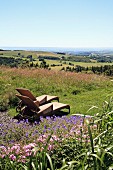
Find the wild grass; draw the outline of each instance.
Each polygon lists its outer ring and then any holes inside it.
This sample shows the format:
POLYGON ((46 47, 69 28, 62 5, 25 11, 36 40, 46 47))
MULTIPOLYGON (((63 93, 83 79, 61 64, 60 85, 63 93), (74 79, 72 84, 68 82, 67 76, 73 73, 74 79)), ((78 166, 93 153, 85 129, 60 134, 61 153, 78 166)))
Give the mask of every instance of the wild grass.
POLYGON ((86 170, 109 170, 113 169, 113 100, 111 96, 113 95, 112 90, 112 79, 98 75, 66 72, 51 71, 44 69, 33 69, 11 68, 0 66, 0 110, 3 111, 8 109, 8 113, 4 112, 0 112, 0 169, 3 170, 47 170, 86 170), (31 124, 26 120, 19 122, 13 119, 8 115, 12 115, 16 114, 15 107, 17 106, 18 100, 15 96, 15 88, 21 87, 30 89, 36 97, 43 94, 59 95, 60 101, 71 105, 71 115, 62 117, 44 118, 40 117, 40 122, 35 122, 31 124), (84 114, 84 116, 73 116, 77 113, 84 114), (85 116, 86 114, 93 115, 93 117, 85 116))
MULTIPOLYGON (((18 100, 15 95, 17 93, 15 89, 18 87, 29 88, 27 89, 31 90, 34 95, 37 96, 44 94, 57 95, 60 97, 60 102, 70 104, 71 108, 71 114, 73 114, 80 113, 85 114, 89 108, 95 105, 98 106, 102 105, 103 101, 108 99, 113 94, 112 89, 112 82, 109 78, 101 76, 89 74, 65 72, 52 71, 44 69, 32 69, 24 68, 26 69, 18 68, 10 68, 1 66, 0 69, 0 111, 5 110, 13 108, 17 105, 18 100)), ((89 114, 93 115, 95 113, 89 112, 86 114, 89 114)))

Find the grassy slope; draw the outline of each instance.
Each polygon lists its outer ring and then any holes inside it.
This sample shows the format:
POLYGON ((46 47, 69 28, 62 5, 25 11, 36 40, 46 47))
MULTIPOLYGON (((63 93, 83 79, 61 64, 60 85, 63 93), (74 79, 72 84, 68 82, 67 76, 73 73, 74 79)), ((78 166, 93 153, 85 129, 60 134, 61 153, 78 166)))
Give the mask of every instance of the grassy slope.
POLYGON ((13 104, 16 99, 15 94, 16 93, 15 88, 20 87, 27 88, 31 90, 35 96, 41 95, 43 94, 58 95, 60 98, 60 102, 70 104, 71 108, 71 114, 80 113, 85 114, 89 114, 93 115, 94 113, 98 111, 98 109, 94 110, 96 111, 91 111, 87 113, 87 111, 91 106, 95 105, 100 107, 101 108, 103 101, 108 100, 110 96, 112 96, 113 95, 112 90, 112 81, 109 79, 101 76, 86 74, 80 74, 65 72, 60 72, 50 71, 42 69, 24 69, 18 68, 20 69, 12 68, 0 67, 0 104, 6 106, 9 102, 13 104))
POLYGON ((18 56, 18 52, 19 53, 22 55, 24 55, 24 57, 28 57, 26 56, 31 55, 34 57, 32 58, 37 58, 39 55, 44 56, 55 56, 53 57, 57 56, 56 57, 60 55, 51 52, 41 51, 0 51, 0 54, 3 54, 5 56, 10 56, 8 57, 14 56, 18 56))

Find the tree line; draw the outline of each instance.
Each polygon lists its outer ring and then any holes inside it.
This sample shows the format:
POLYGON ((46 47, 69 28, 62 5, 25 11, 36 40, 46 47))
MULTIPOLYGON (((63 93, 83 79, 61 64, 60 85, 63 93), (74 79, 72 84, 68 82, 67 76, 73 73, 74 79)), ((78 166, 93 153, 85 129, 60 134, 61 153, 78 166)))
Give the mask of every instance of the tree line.
POLYGON ((69 66, 65 68, 64 66, 61 70, 74 72, 79 73, 80 72, 91 73, 91 72, 95 74, 103 74, 109 76, 113 76, 113 65, 109 65, 99 66, 85 67, 78 65, 74 66, 76 67, 69 67, 69 66))
MULTIPOLYGON (((11 57, 9 58, 1 56, 0 57, 0 65, 4 65, 12 67, 30 67, 50 69, 49 64, 48 65, 44 59, 42 59, 40 64, 39 64, 35 62, 34 64, 33 60, 31 63, 31 57, 27 58, 26 60, 21 58, 15 58, 11 57)), ((113 65, 96 66, 89 67, 85 67, 78 65, 77 64, 74 68, 74 65, 70 63, 68 64, 71 66, 64 67, 63 66, 61 70, 73 72, 79 73, 80 72, 90 73, 99 74, 103 74, 109 76, 113 76, 113 65)), ((58 65, 53 64, 52 66, 51 64, 51 67, 56 66, 62 66, 62 64, 58 65)))

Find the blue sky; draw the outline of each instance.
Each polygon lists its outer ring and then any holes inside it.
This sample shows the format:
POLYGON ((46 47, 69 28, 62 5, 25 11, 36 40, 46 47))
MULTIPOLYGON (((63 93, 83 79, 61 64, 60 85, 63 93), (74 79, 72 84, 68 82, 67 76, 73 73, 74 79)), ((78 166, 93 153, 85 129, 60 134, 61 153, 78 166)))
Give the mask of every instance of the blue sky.
POLYGON ((76 48, 81 47, 113 47, 113 0, 0 0, 0 46, 3 47, 46 47, 72 47, 76 48))

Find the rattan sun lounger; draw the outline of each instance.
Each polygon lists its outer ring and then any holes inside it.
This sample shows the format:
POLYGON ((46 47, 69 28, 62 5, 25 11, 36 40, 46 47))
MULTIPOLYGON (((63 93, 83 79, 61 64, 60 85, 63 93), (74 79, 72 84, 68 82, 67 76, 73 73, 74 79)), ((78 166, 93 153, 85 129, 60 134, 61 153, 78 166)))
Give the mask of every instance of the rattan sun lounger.
POLYGON ((23 102, 25 106, 23 107, 21 111, 23 115, 27 115, 27 111, 35 113, 35 117, 37 118, 41 116, 46 117, 46 116, 50 116, 55 114, 55 112, 57 112, 63 109, 68 109, 68 113, 70 113, 70 106, 67 104, 60 103, 58 102, 54 102, 42 105, 43 106, 39 106, 39 101, 34 101, 29 98, 29 97, 16 94, 17 97, 23 102))
POLYGON ((43 95, 36 97, 32 94, 30 90, 23 88, 16 88, 16 89, 21 95, 26 96, 28 97, 34 101, 38 100, 39 101, 39 105, 40 105, 51 102, 51 101, 56 100, 59 102, 59 97, 58 96, 44 95, 43 95))

